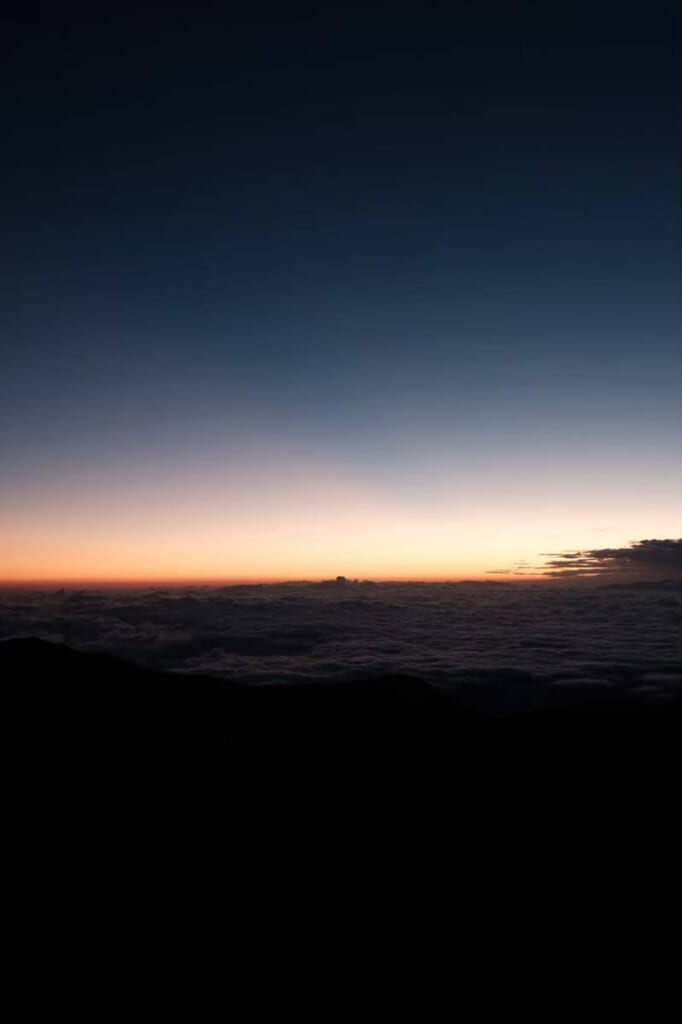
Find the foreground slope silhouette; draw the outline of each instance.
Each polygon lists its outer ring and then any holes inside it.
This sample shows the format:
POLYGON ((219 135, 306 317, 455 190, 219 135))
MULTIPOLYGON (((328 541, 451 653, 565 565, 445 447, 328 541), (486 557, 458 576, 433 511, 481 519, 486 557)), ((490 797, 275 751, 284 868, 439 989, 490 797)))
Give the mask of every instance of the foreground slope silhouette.
MULTIPOLYGON (((494 874, 500 856, 508 864, 513 838, 563 850, 624 828, 649 842, 671 818, 679 747, 679 692, 664 704, 598 692, 542 696, 513 677, 448 695, 414 678, 397 676, 341 684, 244 686, 217 679, 151 671, 110 656, 82 652, 31 638, 0 641, 0 678, 11 774, 11 792, 18 809, 17 834, 32 836, 28 858, 40 872, 45 851, 67 836, 67 850, 96 843, 118 862, 126 860, 128 847, 157 849, 153 871, 174 851, 190 849, 199 860, 211 849, 228 856, 247 849, 249 865, 278 856, 296 836, 308 835, 313 852, 322 840, 329 850, 344 842, 362 845, 361 835, 394 835, 401 849, 415 845, 436 850, 450 836, 472 848, 485 874, 494 874)), ((67 875, 74 872, 69 855, 60 862, 67 875)))
POLYGON ((104 654, 84 652, 33 638, 0 641, 0 670, 5 708, 14 708, 14 719, 46 746, 135 745, 137 751, 215 750, 277 746, 294 751, 302 743, 343 752, 362 747, 367 750, 471 750, 481 757, 481 744, 508 742, 548 742, 547 735, 568 737, 567 742, 587 733, 603 738, 641 733, 644 728, 672 729, 681 708, 679 687, 661 696, 643 689, 631 691, 595 686, 542 687, 522 674, 502 674, 490 681, 449 690, 438 689, 415 677, 394 675, 349 682, 248 686, 219 679, 158 672, 104 654))
POLYGON ((172 745, 173 740, 200 745, 202 738, 227 745, 258 737, 288 741, 295 736, 319 740, 360 738, 379 740, 384 733, 438 732, 452 716, 452 707, 446 697, 423 681, 402 675, 341 684, 308 684, 249 687, 212 678, 154 671, 106 654, 80 652, 60 645, 29 638, 0 641, 0 667, 6 702, 15 702, 32 727, 88 743, 88 733, 98 734, 100 742, 106 737, 123 737, 153 746, 172 745))
POLYGON ((163 878, 164 900, 184 871, 198 884, 212 856, 219 860, 221 877, 229 858, 241 865, 230 885, 257 874, 259 887, 280 876, 282 858, 293 850, 299 874, 341 859, 359 859, 373 879, 371 848, 381 849, 380 873, 395 859, 414 872, 413 849, 429 864, 451 843, 471 867, 457 869, 464 880, 477 878, 486 889, 498 874, 511 871, 519 842, 525 871, 550 868, 557 853, 568 859, 567 878, 600 836, 615 848, 643 842, 662 851, 668 849, 679 747, 679 696, 662 705, 612 696, 608 714, 603 694, 572 695, 571 715, 560 702, 544 708, 535 694, 521 692, 515 704, 505 698, 503 680, 487 692, 443 694, 418 679, 397 676, 354 683, 249 687, 214 679, 155 672, 106 655, 85 653, 31 638, 0 641, 0 678, 10 770, 10 798, 17 808, 14 835, 25 839, 24 856, 36 879, 49 868, 80 889, 88 878, 99 892, 104 877, 112 892, 137 891, 147 878, 163 878))

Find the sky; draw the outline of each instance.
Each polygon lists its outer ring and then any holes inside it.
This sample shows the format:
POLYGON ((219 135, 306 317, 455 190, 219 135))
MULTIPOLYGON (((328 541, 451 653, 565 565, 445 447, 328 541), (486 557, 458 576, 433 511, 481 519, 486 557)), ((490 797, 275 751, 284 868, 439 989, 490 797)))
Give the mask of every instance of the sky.
POLYGON ((620 549, 643 538, 673 538, 681 532, 678 142, 679 19, 672 4, 442 5, 256 5, 141 3, 132 5, 30 5, 3 23, 2 273, 0 283, 0 580, 274 580, 307 578, 476 579, 550 552, 620 549))

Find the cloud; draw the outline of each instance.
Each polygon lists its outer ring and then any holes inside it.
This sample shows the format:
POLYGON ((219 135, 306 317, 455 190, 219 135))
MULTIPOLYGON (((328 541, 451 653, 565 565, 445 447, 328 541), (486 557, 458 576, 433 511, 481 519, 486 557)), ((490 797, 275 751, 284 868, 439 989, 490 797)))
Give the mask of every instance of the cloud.
MULTIPOLYGON (((647 684, 663 692, 666 678, 679 678, 678 632, 680 595, 674 587, 662 588, 639 577, 639 586, 612 586, 621 577, 606 574, 602 586, 589 586, 571 576, 560 586, 534 581, 444 584, 349 583, 344 587, 298 584, 224 588, 133 589, 84 594, 60 591, 0 591, 0 636, 39 636, 82 649, 105 651, 154 667, 256 683, 289 680, 343 680, 383 674, 411 674, 439 685, 484 685, 525 686, 528 679, 540 685, 586 685, 585 680, 612 682, 618 687, 640 685, 646 673, 647 684)), ((573 552, 547 556, 569 575, 585 568, 569 568, 575 560, 598 559, 602 552, 573 552)), ((667 564, 659 545, 636 545, 635 562, 667 564)))
POLYGON ((643 539, 623 548, 608 548, 550 554, 543 556, 550 559, 540 567, 543 575, 561 577, 566 575, 612 577, 619 579, 646 580, 657 579, 682 579, 682 539, 643 539))
POLYGON ((512 576, 545 576, 557 578, 611 578, 615 581, 627 582, 676 581, 682 580, 682 539, 644 539, 633 543, 627 547, 579 550, 541 554, 547 561, 533 567, 524 562, 518 562, 512 568, 489 570, 489 574, 512 576))

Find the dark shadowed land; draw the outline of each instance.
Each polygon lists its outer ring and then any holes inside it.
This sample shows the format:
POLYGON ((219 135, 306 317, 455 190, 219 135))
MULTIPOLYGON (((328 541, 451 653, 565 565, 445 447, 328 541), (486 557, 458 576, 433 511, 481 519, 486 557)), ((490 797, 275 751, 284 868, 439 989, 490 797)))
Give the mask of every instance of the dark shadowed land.
MULTIPOLYGON (((597 850, 611 850, 610 880, 639 867, 634 852, 643 847, 657 871, 670 855, 679 737, 680 689, 670 685, 663 697, 648 689, 587 686, 541 687, 530 678, 501 673, 445 691, 415 677, 394 675, 342 682, 245 685, 214 678, 153 671, 107 655, 80 652, 34 639, 0 641, 0 671, 12 778, 11 793, 19 802, 20 835, 32 837, 25 857, 39 876, 46 857, 79 886, 100 863, 123 901, 147 886, 139 866, 161 885, 156 898, 163 909, 188 863, 197 886, 207 863, 220 876, 230 864, 240 864, 241 877, 270 891, 284 883, 281 867, 308 887, 333 864, 343 877, 351 864, 369 886, 375 869, 385 885, 401 869, 415 886, 415 864, 430 865, 428 883, 440 888, 449 875, 459 886, 468 879, 506 901, 514 894, 510 872, 539 889, 562 870, 561 900, 581 875, 594 885, 590 864, 597 850)), ((239 878, 227 875, 240 900, 239 878)))
POLYGON ((604 785, 609 790, 608 801, 629 799, 655 776, 655 796, 674 776, 682 692, 669 678, 666 688, 585 684, 547 686, 521 674, 499 672, 445 689, 408 675, 381 676, 335 683, 327 681, 252 686, 214 678, 159 672, 107 655, 80 652, 33 638, 0 641, 0 670, 6 719, 25 777, 40 789, 60 780, 67 798, 74 793, 97 803, 123 791, 134 805, 151 784, 154 801, 188 799, 201 802, 218 789, 218 801, 243 799, 256 784, 270 794, 280 786, 327 787, 332 777, 343 786, 360 784, 359 799, 366 799, 365 787, 379 784, 416 802, 433 799, 442 786, 456 788, 458 802, 487 805, 490 800, 539 798, 547 786, 554 801, 563 788, 582 787, 588 801, 604 785))
MULTIPOLYGON (((389 931, 395 919, 409 930, 411 917, 453 900, 457 911, 451 927, 467 927, 468 941, 490 948, 489 928, 504 936, 512 921, 540 912, 542 929, 562 925, 596 905, 614 921, 647 915, 649 902, 671 893, 676 769, 679 745, 680 690, 669 675, 665 687, 584 683, 552 686, 524 674, 499 671, 447 690, 410 675, 250 685, 213 677, 156 671, 115 657, 26 638, 0 641, 0 672, 10 770, 10 795, 19 805, 14 837, 44 910, 55 907, 60 918, 84 906, 95 922, 120 920, 125 935, 144 913, 174 939, 179 915, 221 907, 226 930, 239 921, 239 941, 263 946, 262 927, 285 939, 292 921, 322 899, 315 935, 336 930, 343 915, 376 913, 389 931)), ((588 935, 581 937, 581 954, 603 966, 607 953, 588 935)), ((668 953, 647 941, 638 963, 655 948, 655 963, 665 965, 668 953)), ((489 953, 477 969, 488 984, 489 953)))

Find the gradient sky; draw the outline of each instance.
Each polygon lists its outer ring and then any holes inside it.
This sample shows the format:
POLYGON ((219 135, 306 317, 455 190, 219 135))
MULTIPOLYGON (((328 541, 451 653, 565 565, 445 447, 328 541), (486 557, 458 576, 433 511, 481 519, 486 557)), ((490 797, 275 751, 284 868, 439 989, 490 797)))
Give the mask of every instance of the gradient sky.
POLYGON ((623 546, 637 538, 678 536, 681 506, 677 149, 679 115, 676 23, 672 4, 470 5, 417 6, 408 14, 282 4, 229 15, 227 4, 142 3, 109 12, 39 4, 4 25, 3 117, 0 426, 0 580, 217 579, 475 577, 545 551, 623 546))

